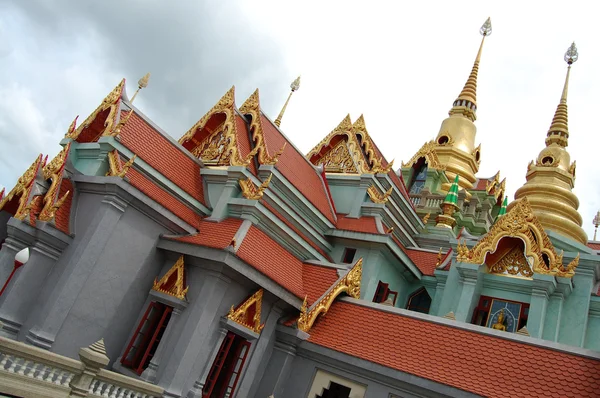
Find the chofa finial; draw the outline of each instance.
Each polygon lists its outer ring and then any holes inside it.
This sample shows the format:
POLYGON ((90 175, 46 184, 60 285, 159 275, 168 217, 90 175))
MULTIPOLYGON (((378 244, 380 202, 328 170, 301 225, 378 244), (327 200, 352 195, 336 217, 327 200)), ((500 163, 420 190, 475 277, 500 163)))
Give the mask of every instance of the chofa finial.
POLYGON ((492 32, 492 28, 491 19, 489 16, 487 19, 481 27, 480 29, 480 33, 484 36, 488 36, 491 35, 492 32))
POLYGON ((567 50, 564 56, 564 60, 570 65, 577 61, 578 59, 578 52, 574 41, 569 48, 567 50))
POLYGON ((300 82, 301 76, 298 76, 290 85, 290 87, 292 91, 293 92, 298 90, 300 86, 300 82))

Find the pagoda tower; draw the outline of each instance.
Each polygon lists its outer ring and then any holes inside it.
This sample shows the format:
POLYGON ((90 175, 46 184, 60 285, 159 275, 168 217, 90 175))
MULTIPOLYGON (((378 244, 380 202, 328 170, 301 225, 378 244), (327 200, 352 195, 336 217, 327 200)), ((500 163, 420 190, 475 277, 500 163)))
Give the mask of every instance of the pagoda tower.
POLYGON ((575 162, 571 163, 570 155, 567 150, 569 134, 568 125, 567 99, 568 87, 571 65, 579 58, 574 42, 566 52, 564 58, 568 65, 563 91, 546 138, 546 146, 539 154, 536 161, 529 164, 526 176, 527 182, 515 192, 515 201, 509 205, 508 211, 521 199, 526 197, 530 204, 534 213, 544 228, 586 245, 587 236, 582 227, 582 216, 578 213, 579 201, 577 197, 572 191, 575 180, 575 162))

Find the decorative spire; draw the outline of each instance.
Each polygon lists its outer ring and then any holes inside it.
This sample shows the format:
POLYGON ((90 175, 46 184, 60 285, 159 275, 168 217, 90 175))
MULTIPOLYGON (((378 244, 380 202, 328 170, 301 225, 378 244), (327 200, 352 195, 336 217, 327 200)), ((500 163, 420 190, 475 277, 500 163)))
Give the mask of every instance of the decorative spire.
POLYGON ((570 76, 571 65, 578 60, 578 53, 574 41, 564 55, 564 59, 568 66, 564 85, 560 101, 553 118, 552 123, 547 133, 546 146, 550 146, 552 144, 556 144, 563 147, 567 147, 569 134, 568 127, 568 118, 567 99, 569 78, 570 76))
POLYGON ((501 208, 497 216, 498 217, 500 217, 506 214, 508 202, 508 197, 506 196, 503 201, 501 208))
POLYGON ((458 201, 458 187, 459 177, 457 174, 447 194, 443 203, 444 204, 452 204, 457 205, 458 201))
POLYGON ((274 124, 280 127, 281 121, 289 102, 291 97, 293 93, 299 89, 300 85, 300 76, 299 76, 290 84, 291 91, 281 111, 278 116, 274 122, 274 124))
POLYGON ((138 80, 138 88, 129 102, 132 103, 141 89, 147 87, 149 81, 150 75, 150 73, 148 73, 138 80))
POLYGON ((442 214, 439 214, 436 218, 436 226, 439 226, 448 228, 452 228, 456 225, 456 221, 452 215, 458 210, 458 187, 459 177, 457 174, 444 200, 441 205, 442 210, 442 214))
POLYGON ((476 109, 477 111, 476 97, 477 81, 479 65, 484 41, 487 36, 491 35, 492 31, 491 19, 489 17, 479 30, 483 37, 471 72, 463 89, 460 94, 454 102, 452 108, 449 112, 449 115, 457 114, 461 114, 463 115, 472 121, 476 121, 476 109))
MULTIPOLYGON (((599 210, 593 220, 593 223, 595 228, 594 232, 594 236, 593 240, 596 241, 597 235, 597 230, 600 225, 600 212, 599 210)), ((1 200, 1 196, 0 194, 0 198, 1 200)))

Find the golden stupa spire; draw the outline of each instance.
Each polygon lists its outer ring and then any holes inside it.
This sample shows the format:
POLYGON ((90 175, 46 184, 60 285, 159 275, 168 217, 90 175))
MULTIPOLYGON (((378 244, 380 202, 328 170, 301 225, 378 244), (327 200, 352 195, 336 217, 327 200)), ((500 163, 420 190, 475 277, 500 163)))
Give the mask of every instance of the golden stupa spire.
POLYGON ((578 53, 574 41, 565 54, 564 58, 568 65, 565 81, 560 101, 555 113, 550 127, 547 134, 546 145, 548 146, 554 143, 563 147, 567 147, 569 134, 568 127, 568 117, 567 100, 568 88, 571 66, 578 58, 578 53))
POLYGON ((515 201, 508 206, 509 211, 513 206, 515 202, 526 197, 530 204, 536 216, 545 229, 550 230, 585 245, 588 237, 582 227, 582 218, 578 211, 579 201, 576 195, 572 192, 575 182, 575 161, 571 162, 570 155, 566 149, 568 141, 567 102, 568 85, 571 66, 579 57, 574 42, 566 52, 564 58, 568 65, 566 78, 560 101, 547 134, 546 145, 539 154, 535 162, 530 163, 526 176, 527 182, 515 192, 515 201))
POLYGON ((473 66, 473 67, 465 85, 456 100, 454 101, 452 109, 449 111, 449 115, 458 114, 462 114, 472 121, 476 121, 476 108, 477 110, 476 97, 478 70, 484 42, 487 36, 491 35, 492 31, 491 18, 488 18, 479 30, 483 37, 473 66))
POLYGON ((275 125, 280 126, 282 118, 284 114, 290 100, 293 93, 299 89, 300 85, 300 76, 299 76, 290 84, 291 91, 285 103, 278 116, 274 122, 275 125))

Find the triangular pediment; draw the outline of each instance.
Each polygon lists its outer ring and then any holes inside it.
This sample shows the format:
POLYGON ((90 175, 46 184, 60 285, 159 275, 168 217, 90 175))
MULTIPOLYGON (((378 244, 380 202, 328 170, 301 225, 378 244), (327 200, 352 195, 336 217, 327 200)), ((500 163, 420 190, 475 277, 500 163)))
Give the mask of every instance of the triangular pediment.
POLYGON ((186 284, 185 272, 184 257, 182 254, 177 261, 162 278, 158 281, 155 279, 152 289, 175 297, 181 300, 184 300, 189 287, 186 284))
POLYGON ((431 141, 424 144, 414 156, 406 163, 402 163, 400 167, 405 168, 412 167, 416 163, 422 158, 424 158, 427 164, 428 168, 439 170, 445 170, 446 166, 441 163, 440 162, 435 150, 439 146, 435 141, 431 141))
POLYGON ((259 334, 265 325, 261 323, 261 311, 262 305, 263 289, 260 289, 237 307, 232 306, 227 316, 227 318, 259 334))

